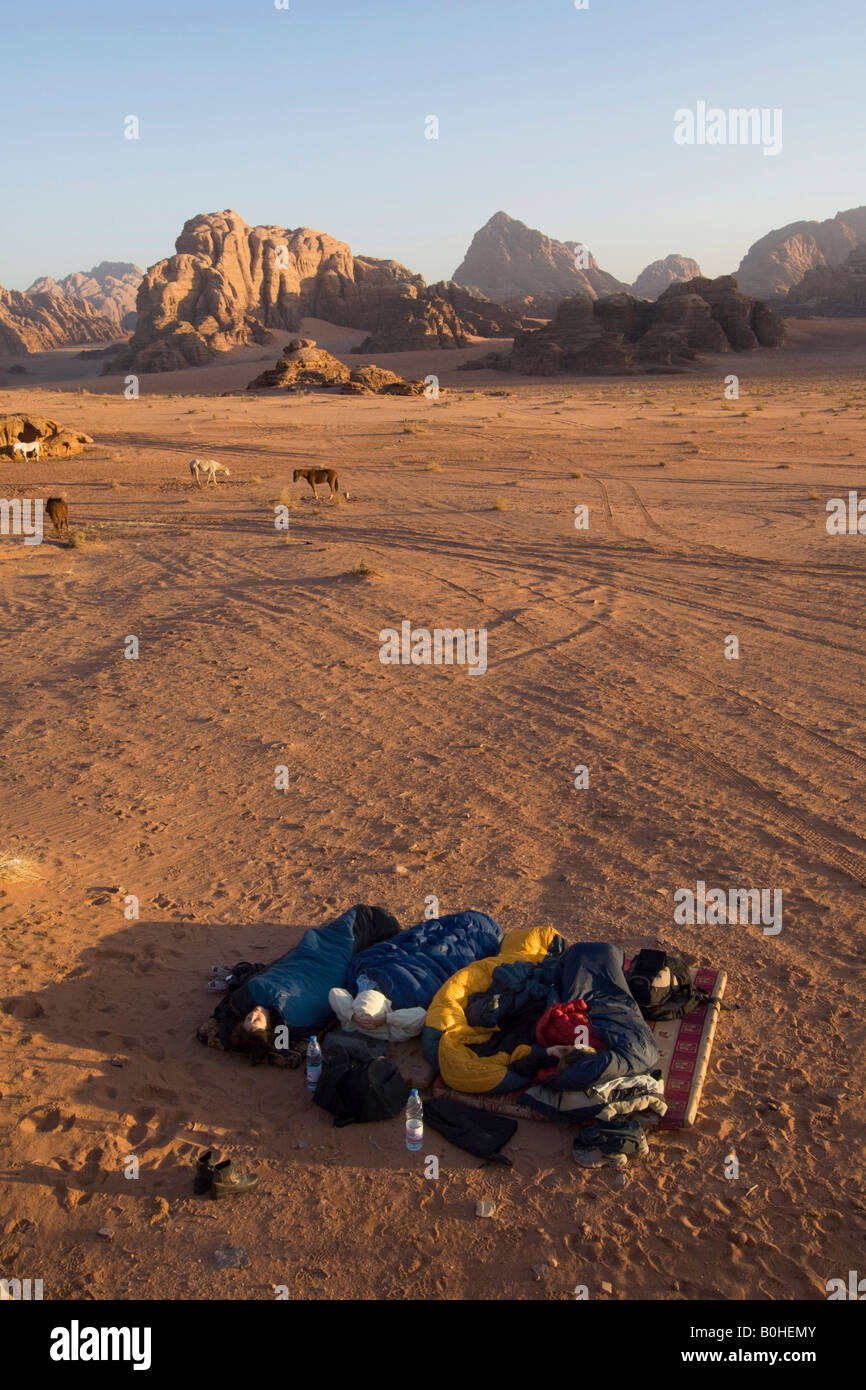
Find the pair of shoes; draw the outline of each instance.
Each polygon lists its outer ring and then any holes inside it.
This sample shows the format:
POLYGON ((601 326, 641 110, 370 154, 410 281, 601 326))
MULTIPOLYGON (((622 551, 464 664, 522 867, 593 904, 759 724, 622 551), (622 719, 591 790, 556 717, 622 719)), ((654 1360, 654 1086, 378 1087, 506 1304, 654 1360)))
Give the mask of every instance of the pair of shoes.
POLYGON ((648 1152, 648 1145, 643 1128, 637 1120, 632 1118, 598 1122, 585 1126, 573 1141, 572 1154, 575 1162, 584 1167, 609 1166, 621 1169, 627 1166, 629 1158, 643 1156, 648 1152))
POLYGON ((224 992, 229 988, 234 978, 234 967, 223 964, 217 964, 210 967, 211 978, 206 985, 207 992, 224 992))
POLYGON ((260 1181, 258 1175, 246 1174, 239 1171, 232 1160, 228 1159, 214 1164, 212 1149, 201 1153, 197 1161, 194 1182, 194 1192, 198 1195, 203 1195, 209 1192, 212 1198, 217 1199, 230 1196, 243 1195, 255 1189, 260 1181))

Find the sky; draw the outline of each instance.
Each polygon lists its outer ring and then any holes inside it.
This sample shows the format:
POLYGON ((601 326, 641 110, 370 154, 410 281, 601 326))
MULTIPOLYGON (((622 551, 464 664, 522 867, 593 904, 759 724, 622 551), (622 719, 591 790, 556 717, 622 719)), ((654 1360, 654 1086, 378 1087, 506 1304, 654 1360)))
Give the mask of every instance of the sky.
POLYGON ((0 148, 7 197, 0 240, 0 285, 23 290, 39 275, 61 276, 108 259, 148 265, 170 254, 186 219, 232 207, 251 224, 310 226, 344 240, 356 253, 397 259, 432 282, 452 275, 475 232, 499 209, 555 238, 585 243, 603 269, 630 283, 646 264, 673 252, 693 257, 711 275, 733 271, 752 242, 778 226, 866 204, 863 127, 866 7, 858 0, 590 0, 578 11, 573 0, 122 0, 1 0, 4 50, 33 56, 5 103, 0 148), (782 110, 782 149, 774 156, 751 144, 676 144, 675 111, 708 107, 782 110), (124 136, 130 115, 138 119, 138 140, 124 136), (429 116, 438 118, 438 139, 425 138, 429 116))

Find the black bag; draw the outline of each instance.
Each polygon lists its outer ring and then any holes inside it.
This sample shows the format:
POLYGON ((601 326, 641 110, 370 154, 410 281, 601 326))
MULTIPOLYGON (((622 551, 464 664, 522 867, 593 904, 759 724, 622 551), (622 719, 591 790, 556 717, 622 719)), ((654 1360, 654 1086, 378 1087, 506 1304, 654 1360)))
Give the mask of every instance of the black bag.
POLYGON ((517 1121, 506 1116, 482 1111, 465 1103, 446 1098, 434 1099, 424 1104, 424 1117, 431 1127, 456 1146, 489 1162, 511 1167, 511 1160, 499 1151, 512 1138, 518 1127, 517 1121))
POLYGON ((693 1011, 709 999, 708 995, 694 987, 689 968, 683 960, 662 950, 641 949, 632 961, 626 973, 627 984, 647 1021, 681 1018, 693 1011))
POLYGON ((334 1115, 334 1125, 340 1127, 353 1123, 377 1121, 394 1117, 405 1107, 411 1090, 387 1055, 385 1043, 340 1030, 326 1035, 323 1041, 323 1068, 313 1098, 316 1103, 334 1115))

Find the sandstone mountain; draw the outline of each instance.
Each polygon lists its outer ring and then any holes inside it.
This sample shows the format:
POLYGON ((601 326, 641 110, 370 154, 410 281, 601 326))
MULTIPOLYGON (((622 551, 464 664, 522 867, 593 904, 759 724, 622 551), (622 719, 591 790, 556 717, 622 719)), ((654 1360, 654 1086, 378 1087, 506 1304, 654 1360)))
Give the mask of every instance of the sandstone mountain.
POLYGON ((740 263, 736 276, 744 292, 765 297, 782 294, 800 282, 808 271, 818 268, 840 266, 854 248, 866 242, 866 206, 838 213, 835 217, 824 221, 798 221, 771 232, 753 244, 740 263))
POLYGON ((428 289, 423 279, 395 261, 353 255, 348 245, 326 234, 304 227, 292 230, 277 226, 248 226, 236 212, 198 215, 187 222, 176 242, 176 254, 148 269, 137 295, 138 323, 133 339, 103 370, 163 371, 210 362, 219 352, 253 342, 267 343, 270 330, 298 331, 304 318, 315 317, 342 326, 369 330, 362 350, 396 350, 421 346, 464 346, 466 333, 486 332, 489 337, 512 332, 518 320, 482 299, 441 285, 428 289))
POLYGON ((383 394, 422 395, 426 384, 422 381, 406 381, 394 372, 370 364, 351 368, 327 351, 319 348, 313 338, 292 339, 284 348, 282 356, 273 369, 266 370, 249 383, 247 390, 259 391, 277 388, 291 391, 303 388, 326 388, 339 387, 344 394, 383 394))
POLYGON ((678 254, 671 254, 646 266, 633 283, 632 290, 637 297, 652 300, 657 299, 670 285, 687 281, 701 276, 700 267, 696 261, 678 254))
POLYGON ((452 277, 455 282, 486 295, 495 302, 543 317, 549 316, 561 299, 581 292, 592 299, 629 289, 622 282, 600 269, 594 257, 577 242, 559 242, 499 211, 475 235, 464 259, 452 277), (575 258, 579 251, 586 254, 575 258), (583 258, 587 266, 581 268, 583 258))
POLYGON ((712 280, 702 277, 669 287, 655 302, 639 300, 627 292, 594 300, 580 294, 561 303, 552 322, 537 330, 518 333, 510 354, 492 354, 465 365, 473 368, 490 367, 537 375, 563 373, 611 374, 681 370, 701 352, 745 351, 761 346, 779 346, 784 338, 784 324, 765 304, 739 292, 735 278, 727 276, 712 280))
POLYGON ((98 314, 88 301, 60 293, 26 293, 0 288, 0 354, 15 356, 85 343, 105 342, 123 336, 119 325, 98 314))
POLYGON ((838 317, 866 317, 866 243, 853 250, 842 265, 836 268, 820 267, 807 271, 801 281, 793 287, 779 304, 780 312, 786 316, 807 317, 817 316, 838 317))
POLYGON ((38 279, 27 290, 27 294, 54 293, 86 300, 96 312, 126 331, 130 331, 135 327, 136 319, 135 309, 137 292, 145 271, 132 263, 102 262, 89 271, 72 273, 58 281, 49 276, 38 279))

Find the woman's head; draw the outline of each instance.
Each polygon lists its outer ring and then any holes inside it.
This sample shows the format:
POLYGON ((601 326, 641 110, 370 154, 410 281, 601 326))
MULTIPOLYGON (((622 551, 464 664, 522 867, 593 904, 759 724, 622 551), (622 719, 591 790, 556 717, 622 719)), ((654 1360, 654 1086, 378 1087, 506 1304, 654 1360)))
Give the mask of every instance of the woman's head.
POLYGON ((274 1030, 270 1022, 267 1010, 261 1006, 255 1006, 242 1021, 235 1025, 231 1035, 231 1046, 233 1050, 243 1051, 249 1056, 252 1065, 256 1065, 267 1059, 274 1049, 274 1030))

